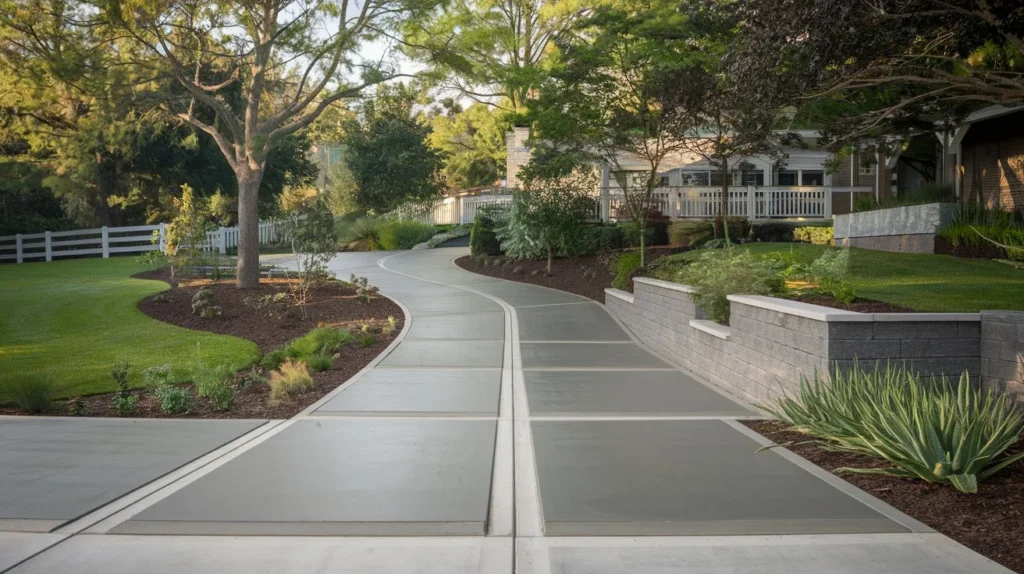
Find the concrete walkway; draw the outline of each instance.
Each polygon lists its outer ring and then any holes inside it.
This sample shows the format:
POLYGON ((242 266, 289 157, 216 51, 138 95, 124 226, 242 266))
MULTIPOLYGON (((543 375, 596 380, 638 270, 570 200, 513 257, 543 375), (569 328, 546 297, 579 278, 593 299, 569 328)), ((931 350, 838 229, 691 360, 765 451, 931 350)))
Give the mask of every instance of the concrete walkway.
MULTIPOLYGON (((344 385, 289 421, 243 421, 216 429, 202 421, 148 421, 175 430, 175 450, 146 434, 110 450, 99 448, 104 433, 133 438, 131 429, 99 429, 92 440, 73 429, 55 429, 44 441, 33 438, 42 419, 0 419, 0 531, 0 570, 16 565, 12 572, 294 572, 607 574, 688 572, 817 573, 827 572, 980 573, 1007 571, 784 450, 754 453, 766 441, 737 421, 757 413, 684 373, 641 346, 598 303, 566 293, 470 274, 450 262, 465 249, 441 249, 393 254, 342 254, 331 265, 338 276, 363 275, 403 306, 408 320, 398 341, 382 357, 344 385), (143 453, 141 468, 124 468, 143 453)), ((64 419, 71 427, 111 423, 64 419)))

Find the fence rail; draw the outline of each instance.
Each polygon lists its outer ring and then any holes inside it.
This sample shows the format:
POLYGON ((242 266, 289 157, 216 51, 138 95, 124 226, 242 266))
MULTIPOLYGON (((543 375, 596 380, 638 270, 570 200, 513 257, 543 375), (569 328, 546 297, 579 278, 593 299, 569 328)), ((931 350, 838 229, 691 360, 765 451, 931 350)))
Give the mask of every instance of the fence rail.
MULTIPOLYGON (((157 250, 166 251, 166 223, 150 225, 113 227, 63 231, 48 231, 41 233, 12 235, 0 237, 0 262, 9 261, 20 263, 31 260, 44 260, 48 262, 56 258, 92 256, 107 258, 112 254, 141 253, 157 250)), ((206 251, 217 251, 223 254, 237 247, 239 239, 239 227, 221 227, 206 233, 206 243, 198 247, 206 251)), ((277 222, 260 222, 259 227, 259 240, 261 245, 273 244, 282 238, 282 231, 277 222)))
POLYGON ((401 207, 390 214, 401 220, 410 220, 433 225, 455 225, 473 223, 479 210, 491 206, 502 206, 510 204, 512 200, 512 194, 491 195, 443 198, 427 204, 412 204, 401 207))

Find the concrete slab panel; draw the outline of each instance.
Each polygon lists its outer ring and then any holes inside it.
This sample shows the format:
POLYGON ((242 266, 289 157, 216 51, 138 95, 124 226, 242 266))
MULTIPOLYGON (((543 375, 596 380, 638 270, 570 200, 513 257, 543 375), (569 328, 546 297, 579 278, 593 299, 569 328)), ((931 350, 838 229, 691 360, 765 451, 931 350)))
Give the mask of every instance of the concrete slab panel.
POLYGON ((630 337, 598 303, 518 308, 516 312, 519 328, 519 336, 522 341, 631 341, 630 337))
POLYGON ((495 421, 356 419, 301 420, 114 528, 111 532, 133 534, 254 535, 388 535, 409 536, 484 535, 488 509, 496 426, 495 421))
POLYGON ((512 570, 512 539, 472 538, 457 539, 281 537, 242 537, 81 535, 74 538, 34 558, 14 571, 20 574, 51 574, 59 572, 73 572, 77 574, 179 574, 185 572, 192 574, 308 574, 314 572, 356 574, 509 574, 512 570))
POLYGON ((502 311, 501 305, 485 297, 458 290, 452 288, 450 292, 434 296, 410 298, 399 296, 399 298, 410 310, 414 316, 470 314, 502 311))
POLYGON ((698 382, 682 372, 671 371, 524 371, 530 414, 534 416, 666 416, 674 415, 705 416, 745 416, 756 415, 753 411, 698 382))
POLYGON ((463 368, 502 367, 504 343, 500 341, 421 341, 404 341, 389 354, 379 365, 386 367, 459 367, 463 368))
POLYGON ((514 307, 542 305, 552 305, 568 303, 583 303, 591 300, 578 295, 517 282, 504 281, 499 283, 479 285, 474 287, 478 291, 495 296, 514 307))
POLYGON ((459 370, 437 369, 396 369, 378 368, 371 371, 317 410, 316 414, 339 415, 352 413, 386 415, 452 415, 493 416, 497 415, 501 376, 501 369, 459 370))
POLYGON ((504 340, 504 313, 500 312, 488 313, 444 316, 413 317, 410 328, 405 340, 431 339, 456 340, 504 340))
POLYGON ((700 535, 876 533, 909 531, 770 450, 756 453, 758 444, 722 421, 533 421, 532 426, 546 535, 700 535))
POLYGON ((526 566, 519 571, 523 574, 622 574, 676 574, 682 572, 699 572, 703 574, 862 574, 866 572, 910 574, 1009 574, 1010 571, 938 534, 901 534, 871 535, 855 535, 707 537, 702 536, 661 540, 656 543, 648 543, 646 539, 634 539, 621 542, 607 539, 583 539, 588 543, 576 545, 570 541, 547 548, 544 539, 520 541, 518 563, 526 566))
POLYGON ((152 420, 85 418, 0 418, 0 518, 8 528, 17 528, 20 521, 29 530, 51 530, 63 523, 81 516, 126 494, 258 427, 266 421, 236 420, 152 420))
POLYGON ((67 537, 67 535, 12 532, 0 532, 0 572, 3 572, 17 564, 67 537))
POLYGON ((672 369, 671 366, 635 344, 609 343, 546 343, 524 343, 520 344, 522 355, 522 365, 524 369, 567 368, 593 369, 600 368, 623 369, 672 369))

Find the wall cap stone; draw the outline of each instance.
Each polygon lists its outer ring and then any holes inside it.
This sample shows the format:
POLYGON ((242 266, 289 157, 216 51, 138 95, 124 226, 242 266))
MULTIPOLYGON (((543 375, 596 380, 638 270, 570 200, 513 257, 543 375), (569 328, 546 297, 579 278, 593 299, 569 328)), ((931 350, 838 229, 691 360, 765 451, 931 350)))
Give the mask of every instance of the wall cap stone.
POLYGON ((605 288, 605 294, 619 299, 631 304, 634 303, 634 295, 625 291, 617 289, 611 288, 605 288))
POLYGON ((876 322, 976 322, 981 320, 981 313, 876 313, 871 315, 876 322))
POLYGON ((753 295, 727 295, 728 300, 733 302, 815 320, 827 322, 845 321, 850 322, 867 322, 872 321, 872 315, 794 301, 765 296, 753 295))
POLYGON ((692 287, 685 285, 662 280, 645 277, 636 277, 632 280, 636 283, 641 283, 689 294, 696 292, 692 287))
POLYGON ((729 341, 731 338, 731 331, 729 327, 707 320, 690 320, 688 325, 693 328, 724 340, 729 341))

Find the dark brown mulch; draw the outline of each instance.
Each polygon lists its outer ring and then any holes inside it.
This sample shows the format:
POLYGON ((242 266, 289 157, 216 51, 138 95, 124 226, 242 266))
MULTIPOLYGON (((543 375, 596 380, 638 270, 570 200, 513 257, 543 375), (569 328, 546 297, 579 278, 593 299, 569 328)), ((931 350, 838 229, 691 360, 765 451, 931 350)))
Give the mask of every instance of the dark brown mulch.
MULTIPOLYGON (((363 322, 386 320, 391 315, 400 323, 404 317, 399 306, 385 297, 376 297, 366 304, 357 300, 354 289, 340 282, 332 281, 314 291, 311 302, 305 306, 305 315, 296 307, 289 308, 282 318, 270 318, 245 303, 244 299, 289 292, 289 285, 294 280, 282 279, 262 279, 259 288, 250 290, 238 290, 230 280, 218 282, 202 281, 183 283, 165 293, 145 299, 139 305, 140 310, 151 317, 169 323, 191 329, 236 336, 255 342, 263 352, 267 352, 295 338, 302 336, 319 325, 336 326, 358 325, 363 322), (193 314, 191 307, 192 296, 203 286, 210 286, 214 291, 213 304, 222 307, 222 316, 205 319, 193 314)), ((136 278, 165 280, 169 282, 169 272, 162 270, 137 274, 136 278)))
POLYGON ((609 271, 609 255, 597 255, 572 259, 557 259, 553 261, 552 272, 549 276, 546 271, 547 260, 533 260, 517 261, 501 258, 478 259, 468 256, 457 259, 456 264, 463 269, 483 275, 542 286, 569 292, 602 302, 604 301, 604 289, 611 286, 614 275, 609 271), (484 266, 483 261, 489 262, 484 266))
MULTIPOLYGON (((950 486, 893 477, 847 473, 839 474, 843 479, 966 546, 1014 571, 1024 573, 1024 546, 1021 542, 1024 531, 1024 461, 1019 461, 981 483, 977 494, 961 493, 950 486)), ((842 467, 886 467, 885 463, 863 455, 829 451, 813 444, 786 446, 790 450, 830 472, 842 467)), ((807 441, 806 435, 789 430, 787 426, 777 421, 742 421, 750 428, 779 444, 807 441)), ((1024 445, 1017 445, 1014 453, 1024 449, 1024 445)))
POLYGON ((789 298, 796 301, 838 309, 867 313, 911 313, 916 311, 911 308, 886 302, 864 299, 856 299, 850 303, 842 303, 835 300, 832 296, 825 294, 801 294, 789 298))
MULTIPOLYGON (((243 389, 238 384, 244 371, 236 375, 235 403, 231 411, 217 412, 210 400, 195 397, 195 405, 188 413, 173 415, 163 413, 154 394, 145 390, 131 391, 138 397, 133 417, 148 418, 289 418, 349 379, 384 351, 402 329, 404 315, 400 307, 388 299, 379 296, 366 303, 358 302, 353 289, 339 282, 332 282, 314 291, 304 318, 298 309, 291 308, 280 318, 268 318, 244 303, 244 298, 288 291, 288 279, 262 279, 259 289, 238 291, 230 281, 215 283, 209 281, 185 282, 171 281, 167 269, 139 273, 135 278, 163 280, 171 284, 173 289, 141 301, 139 308, 152 318, 191 329, 236 336, 255 342, 263 352, 270 351, 320 326, 349 327, 358 328, 367 323, 376 341, 365 348, 353 342, 342 347, 330 370, 310 373, 315 385, 313 389, 273 406, 268 405, 270 390, 266 384, 256 384, 243 389), (204 319, 192 314, 191 298, 201 286, 209 286, 214 290, 213 303, 222 308, 222 316, 204 319), (389 317, 394 317, 396 322, 394 331, 384 335, 382 327, 389 317)), ((79 416, 102 417, 118 416, 112 405, 114 392, 79 398, 79 416)), ((62 401, 47 416, 76 415, 74 402, 62 401)), ((2 407, 0 414, 24 414, 14 408, 2 407)))
POLYGON ((935 241, 935 253, 965 258, 994 259, 1006 259, 1006 251, 997 245, 987 244, 977 246, 963 245, 954 245, 942 236, 936 236, 935 241))

